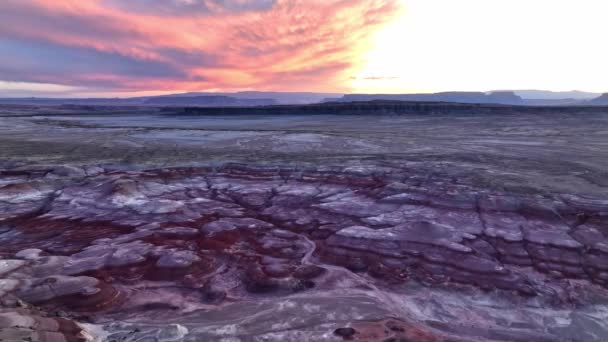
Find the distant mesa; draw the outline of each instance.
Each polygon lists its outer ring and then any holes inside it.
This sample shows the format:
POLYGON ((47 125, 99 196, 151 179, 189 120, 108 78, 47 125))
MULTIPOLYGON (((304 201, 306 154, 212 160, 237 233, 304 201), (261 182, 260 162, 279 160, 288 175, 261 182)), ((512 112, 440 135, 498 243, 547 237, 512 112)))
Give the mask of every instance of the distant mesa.
POLYGON ((535 90, 515 90, 516 94, 527 100, 531 100, 540 101, 544 100, 549 102, 554 101, 565 101, 563 100, 577 101, 590 100, 597 97, 601 95, 600 93, 587 92, 575 90, 571 91, 557 91, 535 90))
POLYGON ((496 91, 486 94, 485 98, 489 103, 506 104, 524 104, 523 98, 510 91, 496 91))
POLYGON ((608 93, 605 93, 600 96, 588 102, 591 104, 594 105, 608 105, 608 93))
POLYGON ((150 98, 144 101, 144 104, 149 105, 174 106, 215 106, 213 107, 221 106, 257 106, 276 105, 278 101, 268 98, 256 98, 252 99, 229 97, 231 96, 213 95, 209 95, 207 96, 162 96, 150 98))
POLYGON ((405 101, 420 102, 439 102, 462 103, 499 104, 506 104, 513 105, 524 104, 524 100, 512 91, 497 91, 489 93, 477 92, 446 92, 426 94, 347 94, 342 97, 337 99, 333 98, 324 100, 327 102, 360 102, 378 100, 405 101))
POLYGON ((583 100, 573 98, 555 99, 551 99, 542 98, 538 99, 525 99, 524 101, 526 105, 531 106, 576 106, 585 105, 588 103, 583 100))

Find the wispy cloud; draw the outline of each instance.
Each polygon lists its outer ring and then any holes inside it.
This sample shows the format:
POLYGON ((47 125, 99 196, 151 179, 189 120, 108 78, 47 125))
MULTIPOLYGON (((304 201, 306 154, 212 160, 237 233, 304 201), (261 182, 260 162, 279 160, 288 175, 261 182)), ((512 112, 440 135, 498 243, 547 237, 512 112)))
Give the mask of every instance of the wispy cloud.
POLYGON ((276 0, 244 0, 167 0, 163 1, 153 0, 131 0, 127 1, 121 0, 106 0, 105 3, 109 6, 132 12, 149 14, 154 15, 183 15, 204 14, 209 15, 231 13, 240 13, 252 11, 260 11, 269 10, 276 4, 276 0))
POLYGON ((346 85, 352 70, 358 66, 362 54, 368 47, 369 38, 380 26, 389 21, 400 6, 399 0, 140 0, 128 1, 106 0, 3 0, 0 4, 0 81, 40 82, 80 87, 103 88, 114 91, 165 90, 242 89, 248 88, 298 90, 310 89, 335 90, 346 85))

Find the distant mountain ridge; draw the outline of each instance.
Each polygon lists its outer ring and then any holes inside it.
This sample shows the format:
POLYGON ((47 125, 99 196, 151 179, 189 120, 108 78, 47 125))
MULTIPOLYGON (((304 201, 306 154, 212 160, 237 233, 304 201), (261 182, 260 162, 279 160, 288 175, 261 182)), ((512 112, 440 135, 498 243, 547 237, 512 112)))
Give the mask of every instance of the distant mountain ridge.
POLYGON ((180 93, 157 96, 136 97, 128 98, 43 98, 31 97, 9 98, 0 98, 0 103, 11 104, 57 105, 62 104, 85 105, 127 106, 165 106, 169 107, 192 106, 237 106, 241 107, 254 106, 312 104, 326 102, 355 102, 379 100, 421 102, 440 102, 544 106, 608 105, 608 95, 604 94, 577 91, 561 92, 556 92, 537 90, 516 90, 514 91, 467 92, 449 92, 410 94, 351 94, 300 92, 276 92, 254 91, 228 92, 198 92, 180 93))
POLYGON ((278 104, 275 99, 267 98, 238 98, 220 95, 206 95, 202 96, 166 96, 152 97, 145 100, 142 104, 150 105, 173 106, 261 106, 274 105, 278 104))
POLYGON ((608 93, 600 96, 601 94, 576 91, 564 92, 556 92, 536 90, 529 90, 525 91, 494 91, 486 93, 482 92, 449 92, 414 94, 347 94, 339 98, 327 98, 322 102, 355 102, 381 100, 392 101, 431 102, 469 103, 488 104, 522 105, 531 106, 563 106, 596 105, 608 105, 608 93))
POLYGON ((273 99, 279 104, 297 104, 320 103, 324 98, 333 97, 338 97, 344 95, 337 93, 326 93, 304 92, 276 92, 254 91, 241 91, 239 92, 193 92, 165 95, 167 97, 180 97, 203 96, 227 96, 244 99, 273 99))
POLYGON ((360 102, 377 100, 400 101, 410 101, 415 102, 419 101, 428 102, 472 103, 489 104, 489 103, 500 104, 506 104, 515 105, 524 104, 524 100, 511 91, 497 91, 489 93, 475 92, 447 92, 424 94, 349 94, 337 99, 326 99, 325 102, 360 102))

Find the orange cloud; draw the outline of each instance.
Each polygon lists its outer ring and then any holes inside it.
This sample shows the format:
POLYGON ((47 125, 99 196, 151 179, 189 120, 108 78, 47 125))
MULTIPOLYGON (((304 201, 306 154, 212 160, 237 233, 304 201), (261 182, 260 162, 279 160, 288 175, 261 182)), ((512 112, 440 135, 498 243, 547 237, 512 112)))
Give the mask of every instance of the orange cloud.
POLYGON ((360 65, 362 55, 369 47, 369 40, 373 33, 390 20, 400 7, 399 0, 260 0, 256 1, 222 0, 135 0, 129 3, 110 0, 5 0, 0 3, 0 37, 0 48, 8 52, 0 61, 11 73, 3 73, 0 66, 0 81, 4 74, 11 76, 6 81, 42 82, 126 91, 145 90, 202 90, 211 89, 234 90, 238 89, 344 91, 352 74, 360 65))

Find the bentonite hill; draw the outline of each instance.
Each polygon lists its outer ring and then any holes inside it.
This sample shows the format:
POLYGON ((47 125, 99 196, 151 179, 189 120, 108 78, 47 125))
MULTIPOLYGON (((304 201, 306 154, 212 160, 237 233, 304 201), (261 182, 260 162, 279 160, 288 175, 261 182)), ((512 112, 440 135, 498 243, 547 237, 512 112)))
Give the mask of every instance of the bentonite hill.
POLYGON ((513 115, 505 114, 509 106, 474 110, 443 104, 430 111, 396 114, 394 102, 381 114, 357 105, 357 115, 284 113, 272 115, 244 111, 240 114, 175 109, 61 106, 3 106, 0 125, 0 340, 71 341, 492 341, 606 341, 608 335, 608 115, 598 108, 513 109, 513 115))

